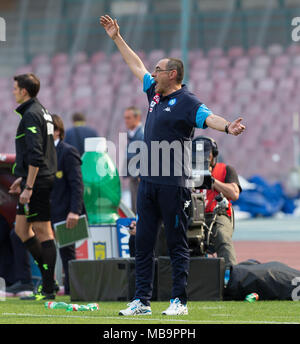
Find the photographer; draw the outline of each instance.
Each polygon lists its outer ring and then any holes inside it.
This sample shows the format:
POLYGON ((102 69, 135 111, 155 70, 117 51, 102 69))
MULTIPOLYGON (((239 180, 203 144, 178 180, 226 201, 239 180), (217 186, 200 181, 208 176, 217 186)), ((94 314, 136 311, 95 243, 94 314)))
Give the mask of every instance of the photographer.
POLYGON ((207 226, 209 227, 214 217, 214 210, 217 205, 215 197, 221 193, 228 201, 228 207, 221 212, 218 212, 215 223, 212 228, 212 245, 218 257, 223 257, 225 260, 225 266, 228 268, 236 264, 236 257, 232 239, 234 228, 234 216, 231 201, 236 201, 239 197, 240 192, 242 191, 237 174, 234 168, 224 163, 217 163, 218 149, 216 142, 211 138, 203 136, 198 136, 197 141, 203 141, 205 152, 209 152, 209 158, 210 164, 209 169, 212 176, 212 182, 211 189, 204 189, 200 191, 203 192, 205 199, 205 221, 207 226))

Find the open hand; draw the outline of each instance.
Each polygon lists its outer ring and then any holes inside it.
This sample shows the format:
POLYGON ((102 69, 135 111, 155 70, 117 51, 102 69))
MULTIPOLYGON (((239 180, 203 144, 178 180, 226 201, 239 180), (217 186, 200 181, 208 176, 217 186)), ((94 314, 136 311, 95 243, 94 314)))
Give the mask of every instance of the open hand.
POLYGON ((228 132, 233 135, 236 136, 240 134, 244 131, 246 127, 242 124, 241 125, 241 120, 242 122, 243 118, 239 118, 232 122, 231 122, 228 128, 228 132))
POLYGON ((104 28, 109 37, 113 39, 113 40, 118 36, 119 32, 119 26, 116 19, 113 20, 109 15, 105 15, 100 17, 100 23, 104 28))

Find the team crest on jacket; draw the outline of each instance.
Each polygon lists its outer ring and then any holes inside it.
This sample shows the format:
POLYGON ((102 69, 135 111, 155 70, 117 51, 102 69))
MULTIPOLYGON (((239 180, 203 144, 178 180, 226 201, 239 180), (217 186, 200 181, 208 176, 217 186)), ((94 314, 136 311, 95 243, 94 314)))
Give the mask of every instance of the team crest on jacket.
POLYGON ((61 179, 63 176, 63 171, 57 171, 56 174, 56 178, 61 179))

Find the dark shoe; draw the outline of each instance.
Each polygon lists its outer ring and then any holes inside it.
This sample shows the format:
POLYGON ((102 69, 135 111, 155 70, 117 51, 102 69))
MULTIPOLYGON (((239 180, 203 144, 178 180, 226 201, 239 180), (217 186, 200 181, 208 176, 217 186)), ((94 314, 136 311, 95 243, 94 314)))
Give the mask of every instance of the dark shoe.
POLYGON ((32 283, 22 283, 21 281, 17 281, 17 282, 10 286, 6 288, 6 292, 9 293, 15 294, 27 291, 33 291, 34 288, 32 283))
POLYGON ((58 293, 60 289, 59 286, 58 281, 55 280, 54 285, 54 293, 58 294, 56 293, 58 293))
MULTIPOLYGON (((57 294, 59 291, 60 290, 58 282, 55 279, 53 289, 53 293, 57 294)), ((40 293, 42 290, 42 282, 43 281, 39 282, 37 286, 35 287, 34 292, 35 293, 40 293)))
POLYGON ((37 293, 32 293, 32 295, 20 297, 20 300, 36 301, 49 300, 54 300, 55 298, 55 294, 53 293, 49 294, 42 291, 37 293))

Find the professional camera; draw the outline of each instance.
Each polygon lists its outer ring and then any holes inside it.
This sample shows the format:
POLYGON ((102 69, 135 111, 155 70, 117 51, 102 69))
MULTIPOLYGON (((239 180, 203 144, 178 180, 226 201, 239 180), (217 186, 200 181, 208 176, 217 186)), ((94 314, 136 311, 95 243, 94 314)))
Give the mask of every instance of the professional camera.
POLYGON ((191 256, 202 256, 206 255, 208 249, 211 244, 212 228, 218 214, 224 213, 228 206, 228 200, 221 194, 216 196, 217 205, 214 211, 214 217, 209 228, 205 222, 205 198, 203 192, 200 190, 207 189, 211 189, 212 179, 211 174, 209 169, 211 161, 210 160, 210 152, 212 155, 213 159, 216 159, 218 154, 218 148, 216 142, 211 138, 204 136, 197 136, 192 142, 192 178, 193 180, 191 190, 192 203, 190 217, 190 222, 187 233, 188 242, 191 256))
POLYGON ((191 256, 205 256, 207 252, 211 245, 211 239, 213 235, 212 230, 214 224, 218 215, 226 214, 226 210, 228 209, 229 202, 221 193, 215 197, 217 204, 213 212, 213 218, 209 227, 205 222, 205 204, 204 197, 203 193, 192 193, 192 204, 190 218, 190 222, 187 233, 188 242, 191 256))
POLYGON ((211 161, 210 160, 210 155, 212 152, 213 159, 216 159, 218 154, 218 148, 216 142, 212 138, 205 136, 199 136, 194 138, 192 142, 192 176, 190 184, 192 188, 199 189, 211 189, 211 182, 212 184, 211 173, 209 169, 211 161))

